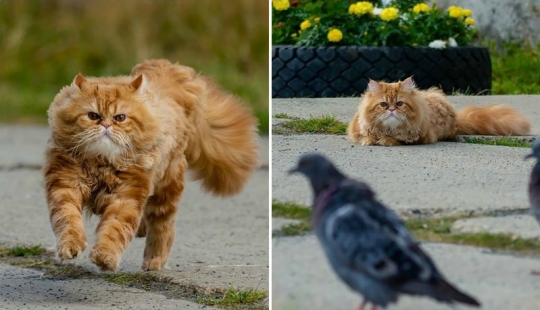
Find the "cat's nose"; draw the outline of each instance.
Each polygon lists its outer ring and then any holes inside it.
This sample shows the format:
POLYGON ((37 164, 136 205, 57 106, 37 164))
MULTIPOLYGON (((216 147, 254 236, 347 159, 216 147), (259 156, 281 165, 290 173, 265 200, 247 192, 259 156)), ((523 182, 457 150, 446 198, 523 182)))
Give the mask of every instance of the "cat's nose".
POLYGON ((111 126, 107 123, 104 123, 104 122, 100 124, 106 129, 111 126))
POLYGON ((396 109, 397 108, 390 107, 387 109, 391 112, 395 111, 396 109))

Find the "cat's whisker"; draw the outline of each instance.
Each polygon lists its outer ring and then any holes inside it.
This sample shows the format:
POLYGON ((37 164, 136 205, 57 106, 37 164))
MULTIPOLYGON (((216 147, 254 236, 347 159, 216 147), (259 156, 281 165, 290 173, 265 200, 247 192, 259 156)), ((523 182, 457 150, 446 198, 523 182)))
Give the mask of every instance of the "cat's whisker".
POLYGON ((93 132, 89 132, 91 133, 84 131, 86 132, 81 132, 85 135, 84 136, 74 147, 70 149, 72 153, 72 154, 76 154, 80 146, 87 145, 94 140, 95 136, 95 133, 93 132))

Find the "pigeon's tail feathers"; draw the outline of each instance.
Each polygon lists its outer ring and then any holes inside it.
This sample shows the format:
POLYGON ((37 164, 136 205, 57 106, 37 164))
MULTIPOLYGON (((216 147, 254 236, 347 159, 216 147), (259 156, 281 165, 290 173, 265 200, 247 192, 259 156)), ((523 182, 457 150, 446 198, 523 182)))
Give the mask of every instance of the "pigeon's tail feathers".
POLYGON ((434 283, 432 282, 410 282, 401 287, 402 292, 415 295, 428 295, 442 302, 451 303, 458 302, 472 306, 480 307, 481 305, 476 299, 460 291, 452 285, 442 278, 436 278, 434 283))
POLYGON ((512 108, 501 104, 478 107, 468 106, 457 113, 457 135, 483 135, 506 136, 516 136, 527 135, 531 129, 531 125, 524 115, 512 108))

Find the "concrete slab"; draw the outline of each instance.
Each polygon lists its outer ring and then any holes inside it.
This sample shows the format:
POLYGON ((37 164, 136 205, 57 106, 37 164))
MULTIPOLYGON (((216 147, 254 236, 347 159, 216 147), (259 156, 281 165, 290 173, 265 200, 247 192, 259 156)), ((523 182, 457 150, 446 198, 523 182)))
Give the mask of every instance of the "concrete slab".
POLYGON ((50 131, 48 127, 40 126, 20 126, 0 125, 0 170, 12 169, 23 166, 30 168, 39 169, 43 162, 45 151, 45 147, 50 135, 50 131))
POLYGON ((105 309, 123 310, 128 309, 207 309, 217 309, 212 307, 206 306, 183 300, 168 298, 162 295, 124 286, 117 285, 103 280, 52 280, 42 276, 41 272, 35 270, 18 268, 11 266, 0 264, 0 308, 5 310, 64 309, 84 310, 105 309))
POLYGON ((426 210, 431 209, 442 214, 452 214, 465 211, 470 212, 528 208, 527 183, 534 162, 522 160, 528 149, 497 146, 492 146, 447 142, 441 142, 430 145, 387 147, 354 145, 343 136, 321 135, 273 135, 272 179, 273 199, 280 201, 290 201, 306 205, 311 203, 311 191, 305 178, 298 175, 289 176, 286 171, 296 164, 299 156, 308 152, 319 152, 325 154, 337 164, 339 168, 350 176, 364 181, 371 185, 383 202, 393 208, 400 210, 426 210))
MULTIPOLYGON (((291 99, 272 99, 272 115, 280 113, 285 113, 291 116, 306 118, 312 116, 333 115, 343 122, 349 122, 356 111, 359 102, 359 98, 295 98, 291 99)), ((513 107, 526 115, 531 122, 533 135, 540 135, 540 95, 508 95, 486 96, 448 96, 448 100, 455 105, 458 110, 468 105, 506 104, 513 107)))
POLYGON ((452 227, 452 232, 471 233, 494 233, 509 234, 518 237, 530 239, 540 238, 540 227, 534 216, 527 214, 522 215, 514 215, 494 217, 483 217, 466 219, 462 219, 455 222, 452 227))
MULTIPOLYGON (((451 282, 480 300, 484 309, 497 310, 509 309, 518 310, 536 309, 540 301, 540 277, 530 275, 531 270, 540 268, 540 259, 498 254, 475 248, 444 244, 426 244, 422 247, 432 256, 441 271, 451 282)), ((324 310, 328 309, 343 310, 354 309, 363 299, 343 284, 331 270, 314 235, 299 237, 281 237, 273 239, 273 264, 272 291, 273 309, 324 310)), ((429 299, 404 296, 395 304, 386 309, 406 309, 427 310, 450 309, 447 305, 437 303, 429 299)), ((462 305, 456 305, 453 309, 473 309, 462 305)))

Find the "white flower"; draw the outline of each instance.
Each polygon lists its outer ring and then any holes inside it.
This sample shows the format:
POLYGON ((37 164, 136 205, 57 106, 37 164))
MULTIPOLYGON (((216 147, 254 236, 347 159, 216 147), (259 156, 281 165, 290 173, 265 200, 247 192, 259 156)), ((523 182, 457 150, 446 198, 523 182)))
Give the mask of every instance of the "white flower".
POLYGON ((448 41, 448 46, 451 47, 458 47, 458 45, 455 39, 453 38, 449 38, 448 41))
POLYGON ((431 42, 430 42, 428 46, 432 48, 441 49, 447 48, 446 47, 446 42, 442 40, 435 40, 431 42))
POLYGON ((382 3, 383 7, 386 7, 390 5, 393 1, 394 0, 382 0, 382 3))
POLYGON ((381 8, 373 8, 373 14, 377 16, 381 15, 380 14, 383 9, 381 8))

